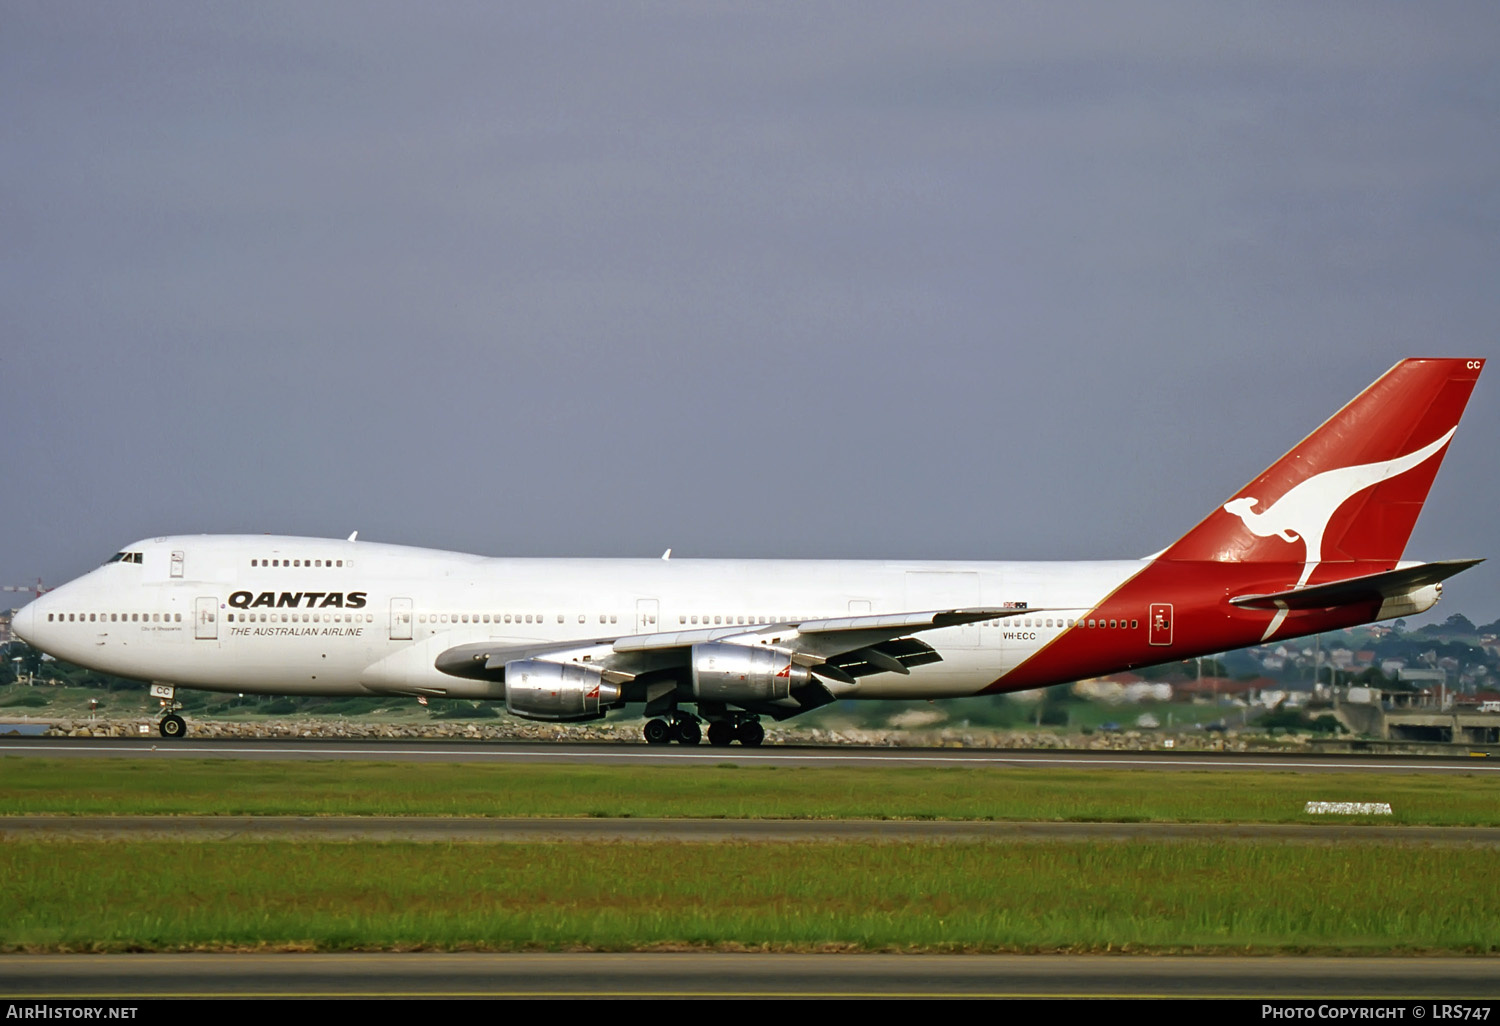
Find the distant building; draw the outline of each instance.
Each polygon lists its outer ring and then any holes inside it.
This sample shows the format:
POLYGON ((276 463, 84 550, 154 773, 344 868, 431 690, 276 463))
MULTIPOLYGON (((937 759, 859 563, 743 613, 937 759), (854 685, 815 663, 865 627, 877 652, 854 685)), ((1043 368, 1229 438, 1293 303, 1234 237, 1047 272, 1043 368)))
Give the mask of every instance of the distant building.
POLYGON ((1248 704, 1254 704, 1260 701, 1262 691, 1285 689, 1285 685, 1269 677, 1262 676, 1247 680, 1240 680, 1218 677, 1206 677, 1201 680, 1192 680, 1176 682, 1175 691, 1179 698, 1188 698, 1198 701, 1212 701, 1228 699, 1248 704))
POLYGON ((1136 674, 1124 672, 1107 676, 1078 682, 1073 687, 1073 693, 1081 697, 1112 703, 1133 703, 1147 701, 1170 702, 1174 693, 1172 684, 1148 682, 1136 674))

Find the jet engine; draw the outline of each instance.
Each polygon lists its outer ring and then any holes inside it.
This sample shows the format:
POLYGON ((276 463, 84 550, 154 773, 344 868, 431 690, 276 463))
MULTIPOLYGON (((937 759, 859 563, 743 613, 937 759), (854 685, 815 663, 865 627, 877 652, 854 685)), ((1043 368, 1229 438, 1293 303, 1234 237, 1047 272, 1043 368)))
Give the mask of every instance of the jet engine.
POLYGON ((529 719, 549 721, 575 721, 601 718, 607 709, 620 701, 622 694, 620 686, 604 682, 598 670, 580 665, 532 660, 517 660, 505 664, 505 694, 507 710, 514 715, 529 719))
POLYGON ((811 680, 811 670, 792 662, 788 654, 776 649, 719 643, 703 643, 692 646, 691 661, 693 695, 700 700, 742 702, 771 701, 785 697, 811 680))

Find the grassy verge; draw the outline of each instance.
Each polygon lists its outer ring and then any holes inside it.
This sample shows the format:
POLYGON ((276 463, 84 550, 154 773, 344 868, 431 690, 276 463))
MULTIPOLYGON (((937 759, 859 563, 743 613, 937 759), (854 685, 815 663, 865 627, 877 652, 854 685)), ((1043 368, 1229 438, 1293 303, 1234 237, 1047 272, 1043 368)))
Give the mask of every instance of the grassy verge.
POLYGON ((1312 849, 1264 843, 810 844, 382 844, 152 842, 16 842, 0 848, 0 950, 123 951, 242 949, 633 950, 670 947, 958 951, 1183 951, 1261 953, 1500 953, 1500 886, 1488 851, 1367 843, 1312 849))
POLYGON ((1500 781, 1495 775, 1337 774, 1282 772, 1150 772, 1038 768, 808 768, 520 766, 515 765, 267 762, 229 760, 43 759, 0 757, 0 815, 32 814, 365 815, 783 818, 999 819, 1056 821, 1279 822, 1322 821, 1302 811, 1308 800, 1391 803, 1393 816, 1339 818, 1422 825, 1500 825, 1500 781))

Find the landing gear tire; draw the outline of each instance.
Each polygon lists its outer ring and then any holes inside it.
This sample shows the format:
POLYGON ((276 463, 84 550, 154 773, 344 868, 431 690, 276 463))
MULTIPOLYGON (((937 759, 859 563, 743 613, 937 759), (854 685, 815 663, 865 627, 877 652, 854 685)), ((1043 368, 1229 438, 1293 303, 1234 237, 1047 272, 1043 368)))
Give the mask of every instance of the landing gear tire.
POLYGON ((744 747, 758 747, 764 742, 765 732, 760 723, 752 720, 741 723, 737 730, 737 738, 744 747))
POLYGON ((714 721, 708 727, 707 738, 711 746, 724 747, 729 745, 737 738, 737 731, 735 725, 727 721, 714 721))
POLYGON ((169 714, 159 722, 159 733, 163 738, 176 739, 186 735, 186 722, 179 716, 175 714, 169 714))
POLYGON ((646 742, 653 745, 669 743, 673 738, 673 731, 667 721, 659 718, 650 720, 646 724, 643 731, 646 742))
POLYGON ((675 728, 676 739, 678 743, 689 746, 698 745, 702 739, 702 732, 697 722, 691 719, 683 719, 678 721, 675 728))

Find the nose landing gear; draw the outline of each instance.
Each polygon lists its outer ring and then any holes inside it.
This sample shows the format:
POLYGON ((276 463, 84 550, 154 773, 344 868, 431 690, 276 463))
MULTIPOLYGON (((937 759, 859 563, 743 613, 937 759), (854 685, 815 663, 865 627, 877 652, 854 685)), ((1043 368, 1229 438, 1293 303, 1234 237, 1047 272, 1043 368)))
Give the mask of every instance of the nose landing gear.
POLYGON ((175 739, 183 737, 187 731, 186 722, 175 711, 182 707, 176 699, 175 687, 169 684, 155 683, 150 686, 150 696, 160 699, 163 716, 157 727, 162 738, 175 739))

